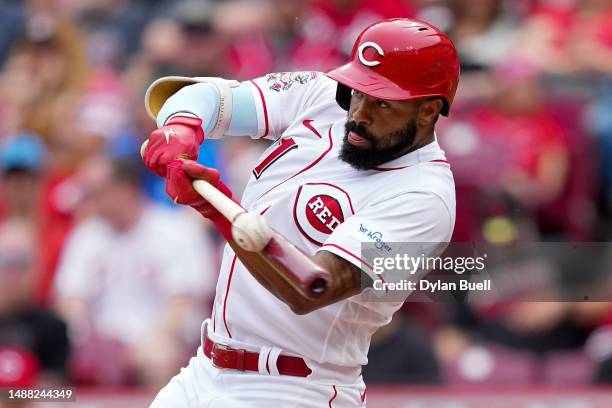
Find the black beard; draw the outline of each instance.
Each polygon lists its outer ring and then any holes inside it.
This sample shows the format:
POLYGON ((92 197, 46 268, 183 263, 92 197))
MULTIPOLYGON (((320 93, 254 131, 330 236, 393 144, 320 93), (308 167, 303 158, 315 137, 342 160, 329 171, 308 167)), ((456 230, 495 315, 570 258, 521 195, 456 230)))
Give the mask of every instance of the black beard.
POLYGON ((368 170, 378 166, 396 158, 408 152, 413 144, 416 137, 416 121, 410 121, 404 128, 386 135, 383 139, 392 140, 397 140, 397 142, 386 147, 380 148, 378 139, 355 121, 347 121, 345 125, 345 134, 339 156, 339 158, 350 165, 354 168, 360 170, 368 170), (350 131, 354 133, 370 142, 370 147, 364 148, 352 145, 348 141, 348 135, 350 131))

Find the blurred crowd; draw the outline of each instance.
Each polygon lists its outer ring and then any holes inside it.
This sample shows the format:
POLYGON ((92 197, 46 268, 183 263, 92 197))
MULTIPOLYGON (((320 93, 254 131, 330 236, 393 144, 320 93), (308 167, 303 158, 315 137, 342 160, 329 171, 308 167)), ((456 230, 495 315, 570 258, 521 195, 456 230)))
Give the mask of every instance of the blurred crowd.
MULTIPOLYGON (((0 386, 67 383, 102 386, 158 386, 165 383, 198 347, 200 322, 210 314, 222 240, 193 212, 175 207, 165 196, 162 180, 141 168, 138 149, 156 124, 146 115, 142 96, 152 80, 166 75, 215 76, 243 80, 278 71, 327 70, 345 61, 360 30, 382 18, 416 17, 437 25, 451 36, 463 62, 459 90, 450 117, 439 121, 437 136, 454 170, 457 192, 457 221, 453 241, 503 244, 516 241, 610 241, 612 229, 612 0, 0 0, 0 386)), ((582 384, 612 382, 612 308, 606 303, 511 303, 485 311, 465 303, 439 304, 407 303, 402 313, 374 337, 365 381, 390 383, 582 384)), ((265 146, 247 138, 205 142, 200 161, 221 170, 226 182, 239 194, 249 177, 248 170, 265 146)))

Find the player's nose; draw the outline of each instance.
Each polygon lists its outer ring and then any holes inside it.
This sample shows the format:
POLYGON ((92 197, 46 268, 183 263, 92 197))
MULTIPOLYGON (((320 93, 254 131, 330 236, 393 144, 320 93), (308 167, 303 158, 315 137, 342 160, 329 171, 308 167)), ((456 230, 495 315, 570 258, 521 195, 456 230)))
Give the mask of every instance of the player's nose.
POLYGON ((369 110, 367 98, 362 98, 357 101, 352 101, 351 112, 351 119, 359 125, 366 126, 370 126, 372 123, 372 118, 370 114, 370 110, 369 110))

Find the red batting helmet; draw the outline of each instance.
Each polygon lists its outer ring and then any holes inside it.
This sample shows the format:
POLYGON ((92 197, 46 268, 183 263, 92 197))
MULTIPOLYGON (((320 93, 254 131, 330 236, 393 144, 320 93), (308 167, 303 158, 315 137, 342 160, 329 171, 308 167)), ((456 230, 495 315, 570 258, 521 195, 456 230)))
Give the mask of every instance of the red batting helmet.
POLYGON ((427 23, 411 19, 392 19, 373 24, 361 32, 353 48, 351 59, 348 63, 330 71, 326 75, 338 82, 337 101, 343 109, 348 110, 350 102, 350 93, 352 88, 375 98, 391 100, 406 100, 427 97, 441 97, 445 102, 441 113, 447 116, 457 88, 460 68, 457 53, 451 40, 439 29, 427 23))

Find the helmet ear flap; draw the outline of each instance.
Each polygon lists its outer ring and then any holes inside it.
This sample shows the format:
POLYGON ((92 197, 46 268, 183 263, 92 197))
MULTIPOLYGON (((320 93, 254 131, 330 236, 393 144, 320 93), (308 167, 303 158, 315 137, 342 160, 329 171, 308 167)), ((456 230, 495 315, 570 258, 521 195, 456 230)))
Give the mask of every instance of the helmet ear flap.
POLYGON ((440 112, 440 114, 446 117, 448 117, 450 109, 450 107, 447 99, 446 98, 442 98, 443 104, 443 106, 440 112))
POLYGON ((350 103, 352 90, 348 87, 338 82, 336 96, 336 100, 339 106, 346 111, 348 111, 350 107, 350 103))

